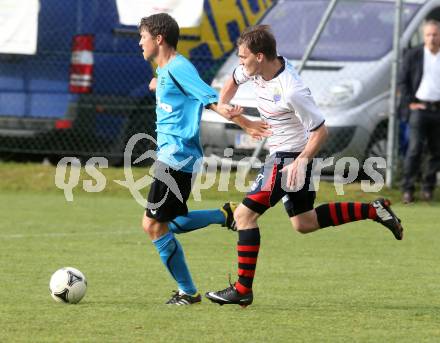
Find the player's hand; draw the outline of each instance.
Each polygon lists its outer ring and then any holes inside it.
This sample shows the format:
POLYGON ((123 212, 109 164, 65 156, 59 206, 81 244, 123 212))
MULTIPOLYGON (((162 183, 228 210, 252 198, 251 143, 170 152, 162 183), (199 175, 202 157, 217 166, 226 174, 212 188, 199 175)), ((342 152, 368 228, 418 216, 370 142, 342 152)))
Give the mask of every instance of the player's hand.
POLYGON ((283 172, 287 173, 286 181, 286 185, 289 190, 294 191, 299 191, 304 187, 307 167, 308 162, 306 158, 297 158, 291 163, 283 167, 283 169, 279 172, 283 172))
POLYGON ((149 84, 149 90, 153 92, 156 90, 157 84, 157 78, 155 77, 153 78, 152 78, 149 84))
POLYGON ((265 122, 260 120, 254 121, 250 120, 245 128, 245 132, 249 135, 256 139, 260 140, 265 137, 268 137, 272 135, 272 131, 270 129, 270 125, 265 122))
POLYGON ((426 110, 426 105, 421 103, 410 103, 409 106, 410 110, 426 110))
POLYGON ((227 119, 231 119, 235 117, 239 116, 243 113, 243 109, 242 107, 238 105, 222 104, 218 104, 217 109, 218 112, 227 119))

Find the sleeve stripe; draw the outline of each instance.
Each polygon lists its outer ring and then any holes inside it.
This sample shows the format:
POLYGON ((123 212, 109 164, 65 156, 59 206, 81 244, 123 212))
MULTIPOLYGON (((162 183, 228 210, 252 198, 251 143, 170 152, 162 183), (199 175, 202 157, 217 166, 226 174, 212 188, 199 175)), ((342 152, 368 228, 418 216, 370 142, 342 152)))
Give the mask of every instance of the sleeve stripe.
POLYGON ((184 90, 182 86, 180 84, 171 73, 172 72, 168 71, 169 75, 176 86, 186 97, 187 95, 187 94, 184 90))
POLYGON ((235 77, 235 72, 237 68, 235 68, 232 74, 232 77, 235 84, 236 85, 238 86, 239 85, 236 80, 235 77))
POLYGON ((321 127, 325 122, 325 120, 323 120, 319 125, 314 128, 309 130, 310 132, 315 131, 321 127))
POLYGON ((219 102, 216 101, 208 103, 205 107, 205 109, 210 109, 211 105, 213 104, 217 105, 218 103, 219 102))

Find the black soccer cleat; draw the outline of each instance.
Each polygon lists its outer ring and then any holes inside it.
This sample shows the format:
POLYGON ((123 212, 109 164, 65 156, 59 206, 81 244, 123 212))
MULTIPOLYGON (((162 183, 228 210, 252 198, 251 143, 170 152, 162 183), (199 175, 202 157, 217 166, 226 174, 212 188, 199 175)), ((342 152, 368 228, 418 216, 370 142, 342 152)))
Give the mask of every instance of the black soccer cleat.
POLYGON ((234 212, 238 206, 238 203, 234 202, 228 202, 224 204, 220 210, 222 211, 226 219, 224 224, 222 224, 222 227, 228 227, 226 228, 233 231, 237 231, 236 224, 234 218, 234 212))
POLYGON ((389 229, 393 234, 397 240, 403 240, 403 228, 401 224, 401 220, 394 214, 390 207, 391 203, 388 199, 379 198, 372 202, 371 204, 376 210, 377 217, 376 221, 380 223, 389 229))
POLYGON ((225 289, 215 292, 207 292, 205 295, 209 300, 220 305, 229 304, 237 304, 243 307, 250 305, 253 301, 253 295, 252 291, 244 295, 239 293, 233 285, 229 285, 231 286, 225 289))
POLYGON ((192 296, 184 293, 180 291, 174 291, 173 290, 174 294, 166 304, 169 305, 175 305, 179 306, 186 305, 200 304, 201 302, 201 297, 200 293, 196 293, 198 294, 192 296))

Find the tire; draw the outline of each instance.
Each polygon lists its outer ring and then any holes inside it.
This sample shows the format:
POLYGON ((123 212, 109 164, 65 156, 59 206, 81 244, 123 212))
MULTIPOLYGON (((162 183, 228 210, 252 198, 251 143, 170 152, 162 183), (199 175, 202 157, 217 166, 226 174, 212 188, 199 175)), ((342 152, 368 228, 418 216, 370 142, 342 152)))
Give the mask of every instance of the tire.
MULTIPOLYGON (((364 161, 371 157, 377 157, 384 158, 386 162, 387 154, 387 122, 383 122, 377 126, 371 138, 366 151, 364 161)), ((361 179, 369 180, 371 179, 368 175, 364 173, 362 168, 361 179)), ((378 168, 377 170, 385 179, 386 169, 378 168)))

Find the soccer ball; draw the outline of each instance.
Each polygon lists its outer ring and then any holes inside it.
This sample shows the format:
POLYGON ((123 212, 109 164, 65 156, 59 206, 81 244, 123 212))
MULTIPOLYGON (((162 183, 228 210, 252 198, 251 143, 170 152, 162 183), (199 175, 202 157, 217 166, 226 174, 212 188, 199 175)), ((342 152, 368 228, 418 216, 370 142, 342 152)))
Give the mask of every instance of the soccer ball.
POLYGON ((49 287, 51 295, 54 300, 58 302, 71 303, 78 303, 84 296, 86 292, 87 288, 87 282, 86 278, 82 272, 77 269, 70 267, 66 267, 58 270, 52 275, 50 280, 49 287))

